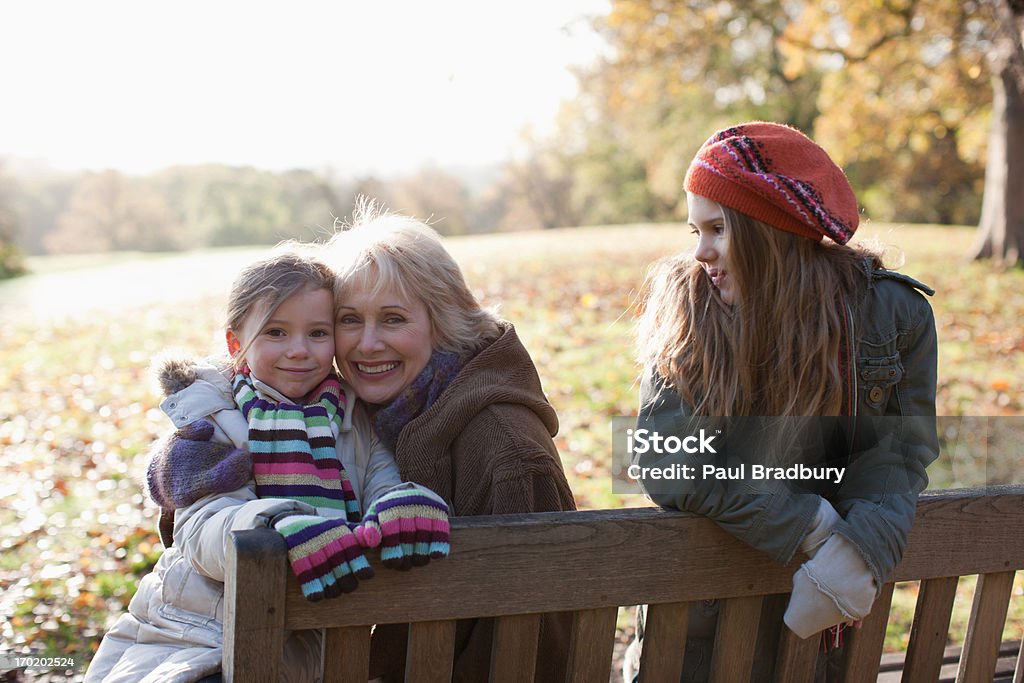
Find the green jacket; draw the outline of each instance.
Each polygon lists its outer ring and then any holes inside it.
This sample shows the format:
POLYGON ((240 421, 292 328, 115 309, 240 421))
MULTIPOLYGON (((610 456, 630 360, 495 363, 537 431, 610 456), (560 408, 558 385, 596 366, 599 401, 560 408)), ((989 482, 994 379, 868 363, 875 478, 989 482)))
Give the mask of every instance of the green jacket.
MULTIPOLYGON (((901 558, 914 517, 918 493, 927 486, 926 467, 938 457, 935 408, 937 344, 933 312, 922 293, 935 294, 931 289, 902 274, 884 270, 867 272, 866 283, 854 300, 847 300, 848 354, 847 382, 852 398, 845 417, 822 419, 811 448, 816 463, 845 467, 842 481, 780 481, 727 483, 696 477, 692 482, 645 484, 649 496, 660 505, 706 515, 729 533, 784 564, 793 558, 817 511, 819 494, 829 500, 843 518, 835 530, 858 547, 879 587, 884 584, 901 558)), ((641 384, 641 405, 638 427, 662 433, 693 433, 692 409, 655 373, 647 372, 641 384)), ((699 465, 709 456, 699 454, 647 455, 633 459, 643 466, 664 465, 669 461, 699 465)), ((730 464, 756 461, 756 440, 743 442, 749 452, 728 454, 730 464)))

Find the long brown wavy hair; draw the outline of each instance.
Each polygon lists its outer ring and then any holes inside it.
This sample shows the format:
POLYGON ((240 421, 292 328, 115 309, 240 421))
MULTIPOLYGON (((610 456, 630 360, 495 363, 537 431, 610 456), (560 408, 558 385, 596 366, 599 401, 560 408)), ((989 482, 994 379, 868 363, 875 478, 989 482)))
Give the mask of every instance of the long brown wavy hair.
POLYGON ((729 274, 738 289, 734 306, 725 304, 699 262, 687 256, 670 257, 656 264, 644 285, 642 311, 636 327, 639 360, 647 372, 653 369, 669 383, 698 416, 813 416, 840 415, 843 402, 843 379, 838 361, 845 301, 854 301, 865 281, 865 269, 882 266, 880 255, 863 247, 839 245, 828 240, 817 242, 772 227, 725 206, 721 207, 730 239, 729 274))

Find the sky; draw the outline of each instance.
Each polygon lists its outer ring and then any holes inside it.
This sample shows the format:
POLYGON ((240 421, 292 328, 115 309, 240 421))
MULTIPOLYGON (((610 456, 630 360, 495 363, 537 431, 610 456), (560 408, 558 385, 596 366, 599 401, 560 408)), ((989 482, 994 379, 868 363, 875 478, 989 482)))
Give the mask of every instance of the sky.
POLYGON ((217 162, 279 170, 300 167, 347 173, 396 173, 425 166, 480 165, 501 161, 516 153, 524 125, 548 132, 562 100, 573 97, 577 84, 568 67, 591 64, 601 51, 601 41, 580 18, 608 12, 609 0, 435 0, 401 1, 297 0, 290 2, 215 0, 160 3, 144 0, 37 0, 0 4, 0 157, 34 160, 65 170, 114 168, 131 173, 147 173, 169 165, 217 162))

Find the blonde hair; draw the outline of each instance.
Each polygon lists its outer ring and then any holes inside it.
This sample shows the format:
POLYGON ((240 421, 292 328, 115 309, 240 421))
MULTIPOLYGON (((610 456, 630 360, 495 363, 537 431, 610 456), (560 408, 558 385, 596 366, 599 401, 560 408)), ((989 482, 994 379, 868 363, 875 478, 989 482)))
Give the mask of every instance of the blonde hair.
MULTIPOLYGON (((282 303, 295 293, 306 290, 314 291, 322 289, 332 292, 333 286, 333 272, 324 264, 314 258, 309 248, 296 243, 286 243, 279 246, 275 252, 248 265, 236 277, 229 293, 226 327, 237 335, 254 314, 260 312, 261 317, 252 328, 261 329, 282 303)), ((241 350, 233 356, 233 365, 237 371, 254 339, 248 339, 241 350)))
POLYGON ((730 275, 738 291, 734 307, 724 303, 699 262, 683 257, 671 257, 655 265, 644 286, 642 311, 635 329, 640 363, 660 374, 693 409, 696 416, 816 416, 839 415, 843 406, 843 380, 839 366, 839 348, 845 308, 842 301, 856 298, 867 268, 881 267, 880 257, 868 249, 840 245, 828 240, 818 242, 777 229, 723 205, 726 229, 729 233, 730 275))
POLYGON ((334 289, 336 306, 340 306, 353 291, 362 290, 374 297, 385 291, 392 291, 408 301, 420 301, 426 307, 431 326, 431 337, 434 350, 474 354, 501 335, 500 320, 493 310, 482 307, 467 285, 461 269, 443 245, 439 235, 425 223, 414 218, 389 212, 367 198, 359 198, 351 223, 342 227, 326 245, 328 261, 336 273, 334 289))

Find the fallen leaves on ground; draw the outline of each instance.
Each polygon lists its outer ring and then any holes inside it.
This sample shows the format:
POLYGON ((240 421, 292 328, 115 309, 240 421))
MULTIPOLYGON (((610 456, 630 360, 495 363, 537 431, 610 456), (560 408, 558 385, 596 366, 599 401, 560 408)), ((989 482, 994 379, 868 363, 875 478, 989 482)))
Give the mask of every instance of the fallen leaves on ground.
MULTIPOLYGON (((155 529, 156 510, 142 492, 144 456, 151 442, 169 428, 147 372, 152 355, 170 345, 205 354, 215 349, 226 291, 211 291, 198 295, 193 281, 188 301, 168 298, 163 306, 122 307, 117 291, 108 291, 109 304, 85 315, 50 319, 0 315, 0 544, 0 651, 76 656, 84 665, 162 551, 155 529)), ((688 248, 690 239, 681 225, 581 229, 471 237, 447 240, 479 299, 513 321, 536 364, 561 426, 556 442, 581 509, 649 504, 643 496, 612 493, 611 418, 636 412, 638 367, 634 364, 630 334, 637 296, 647 269, 655 259, 688 248)), ((971 230, 902 225, 886 237, 905 248, 906 272, 939 290, 932 300, 940 339, 939 415, 1019 415, 1024 412, 1024 271, 994 273, 987 264, 962 263, 971 230)), ((146 287, 145 281, 121 286, 146 287)))

